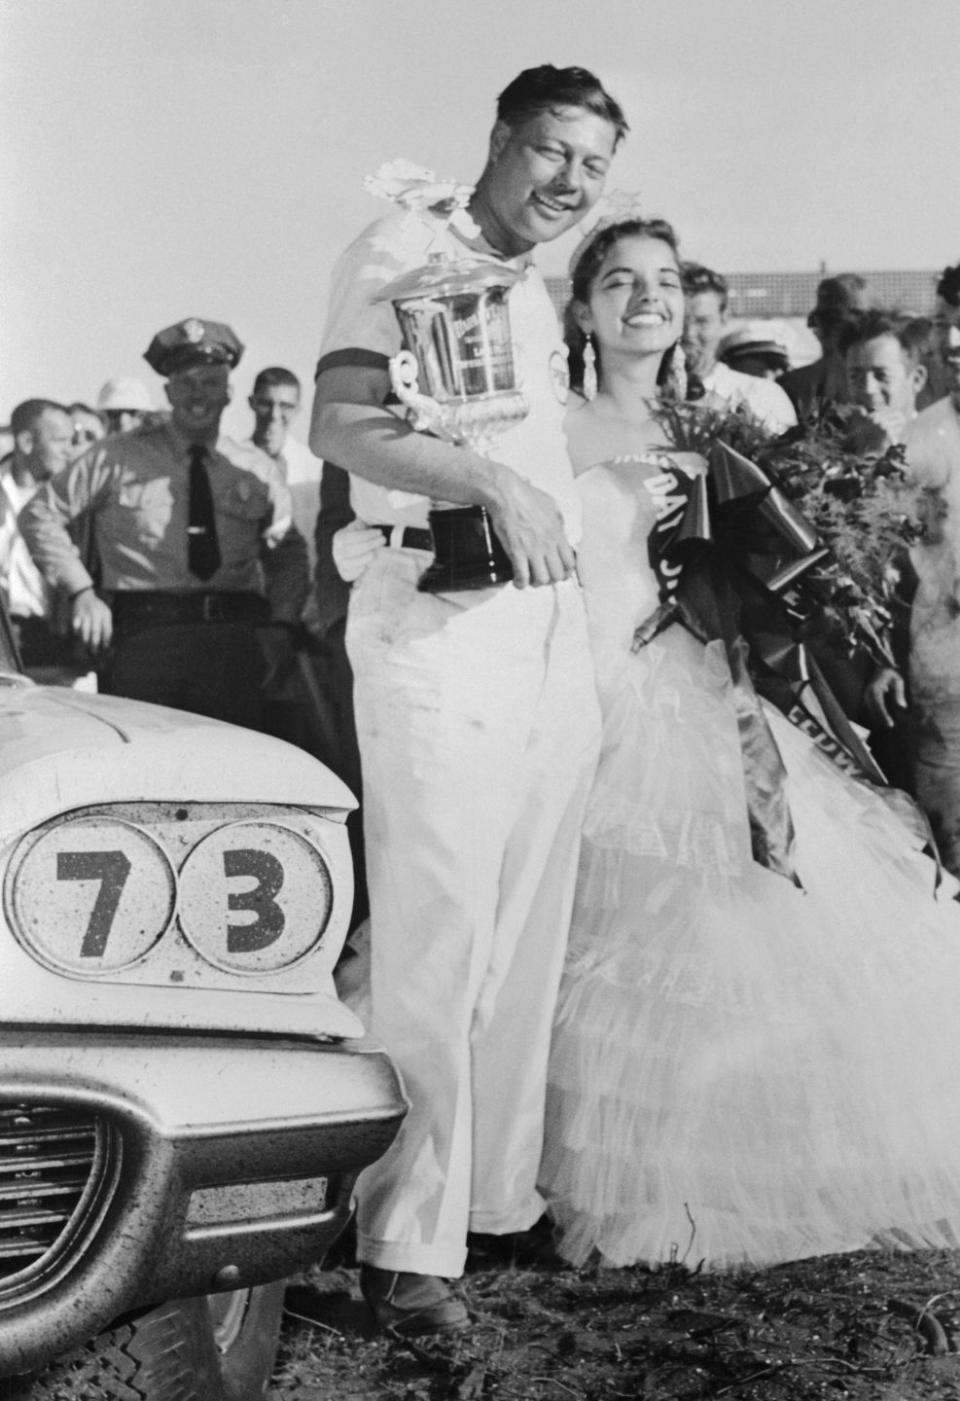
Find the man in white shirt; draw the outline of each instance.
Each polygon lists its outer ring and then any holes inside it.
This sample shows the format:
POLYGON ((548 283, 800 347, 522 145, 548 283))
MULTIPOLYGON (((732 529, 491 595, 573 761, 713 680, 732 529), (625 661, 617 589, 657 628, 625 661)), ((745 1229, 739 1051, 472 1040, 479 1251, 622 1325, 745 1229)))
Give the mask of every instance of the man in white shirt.
POLYGON ((301 385, 296 375, 284 367, 268 367, 258 373, 248 402, 256 421, 250 441, 277 462, 293 500, 294 523, 307 542, 312 573, 316 563, 314 537, 319 504, 319 492, 323 463, 307 447, 292 437, 289 429, 301 406, 301 385))
POLYGON ((726 280, 718 273, 700 264, 685 263, 682 270, 687 303, 683 343, 688 371, 698 377, 706 391, 733 406, 744 403, 756 418, 774 434, 781 434, 797 423, 796 413, 787 395, 775 382, 735 371, 718 359, 718 349, 727 329, 728 311, 728 289, 726 280))
POLYGON ((50 628, 51 593, 24 540, 18 524, 18 515, 41 484, 67 465, 73 454, 74 423, 69 408, 49 399, 35 398, 17 405, 10 419, 14 450, 0 462, 0 589, 9 612, 24 666, 29 669, 70 666, 72 640, 50 628))
POLYGON ((570 917, 580 824, 599 746, 599 719, 582 599, 574 574, 579 505, 563 434, 566 358, 550 297, 531 260, 534 247, 572 229, 595 204, 626 123, 622 111, 591 72, 547 65, 525 71, 500 94, 485 167, 464 211, 429 207, 422 218, 397 210, 354 241, 336 269, 318 372, 311 444, 325 458, 350 470, 353 509, 361 519, 388 527, 389 541, 352 589, 347 628, 362 765, 371 914, 372 1030, 398 1059, 412 1106, 395 1145, 358 1183, 358 1252, 364 1293, 380 1325, 405 1333, 463 1327, 467 1312, 444 1282, 464 1271, 467 1231, 505 1235, 530 1228, 544 1208, 536 1187, 542 1140, 548 1046, 570 917), (389 360, 402 348, 399 321, 381 289, 442 251, 516 273, 507 302, 530 414, 503 434, 494 460, 411 429, 389 406, 389 360), (418 591, 417 580, 429 562, 428 500, 484 506, 513 566, 514 583, 448 594, 418 591))

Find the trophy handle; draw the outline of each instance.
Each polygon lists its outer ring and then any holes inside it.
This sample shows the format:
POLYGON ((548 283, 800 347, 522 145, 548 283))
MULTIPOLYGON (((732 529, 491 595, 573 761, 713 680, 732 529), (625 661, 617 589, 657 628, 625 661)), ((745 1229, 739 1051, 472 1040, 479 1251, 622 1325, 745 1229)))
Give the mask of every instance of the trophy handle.
POLYGON ((418 379, 418 366, 416 358, 409 350, 403 349, 389 360, 390 385, 398 398, 411 413, 411 425, 416 431, 435 430, 442 417, 442 407, 436 400, 419 392, 418 379))

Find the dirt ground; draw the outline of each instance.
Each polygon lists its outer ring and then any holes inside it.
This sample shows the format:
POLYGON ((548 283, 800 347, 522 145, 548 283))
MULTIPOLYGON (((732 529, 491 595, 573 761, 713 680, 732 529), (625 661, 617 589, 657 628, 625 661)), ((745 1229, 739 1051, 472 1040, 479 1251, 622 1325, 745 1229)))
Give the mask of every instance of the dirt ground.
POLYGON ((268 1401, 610 1401, 682 1401, 719 1396, 747 1401, 804 1401, 808 1398, 851 1398, 855 1401, 909 1401, 960 1396, 960 1252, 833 1256, 732 1275, 702 1275, 675 1264, 653 1270, 566 1269, 515 1253, 509 1257, 495 1247, 472 1258, 462 1288, 476 1321, 470 1333, 443 1344, 374 1337, 358 1287, 358 1272, 347 1259, 312 1272, 288 1289, 280 1360, 268 1401))

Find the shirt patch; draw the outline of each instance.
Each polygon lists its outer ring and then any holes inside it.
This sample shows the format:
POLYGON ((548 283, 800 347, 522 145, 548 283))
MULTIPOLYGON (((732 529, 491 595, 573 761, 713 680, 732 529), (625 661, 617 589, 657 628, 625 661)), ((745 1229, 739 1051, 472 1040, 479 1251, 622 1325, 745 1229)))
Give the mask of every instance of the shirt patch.
POLYGON ((554 393, 559 403, 566 404, 568 400, 569 382, 569 370, 567 360, 567 355, 564 351, 556 350, 550 355, 548 363, 550 378, 554 393))

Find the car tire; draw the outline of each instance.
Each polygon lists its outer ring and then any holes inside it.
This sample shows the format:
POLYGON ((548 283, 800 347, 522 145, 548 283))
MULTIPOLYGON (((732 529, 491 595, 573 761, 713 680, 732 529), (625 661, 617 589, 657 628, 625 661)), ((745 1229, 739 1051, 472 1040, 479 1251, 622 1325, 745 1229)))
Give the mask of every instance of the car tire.
POLYGON ((11 1401, 149 1401, 262 1401, 274 1367, 283 1303, 283 1282, 233 1293, 172 1301, 114 1326, 33 1377, 0 1382, 0 1396, 11 1401))

